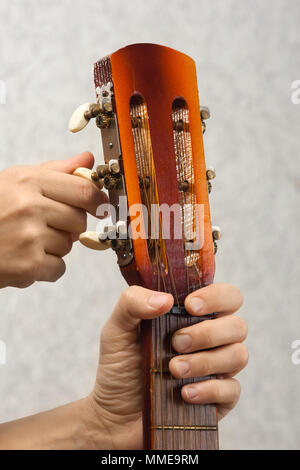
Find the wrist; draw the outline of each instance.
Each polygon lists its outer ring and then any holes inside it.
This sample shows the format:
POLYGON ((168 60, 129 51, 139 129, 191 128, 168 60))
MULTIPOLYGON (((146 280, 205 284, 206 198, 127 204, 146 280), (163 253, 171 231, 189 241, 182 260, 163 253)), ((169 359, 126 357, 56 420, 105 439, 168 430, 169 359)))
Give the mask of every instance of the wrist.
POLYGON ((77 439, 80 446, 79 448, 85 450, 108 450, 114 448, 113 443, 111 426, 105 424, 104 417, 100 406, 95 401, 92 395, 88 395, 88 396, 79 401, 80 408, 78 415, 80 418, 81 423, 79 427, 82 433, 81 438, 77 439))

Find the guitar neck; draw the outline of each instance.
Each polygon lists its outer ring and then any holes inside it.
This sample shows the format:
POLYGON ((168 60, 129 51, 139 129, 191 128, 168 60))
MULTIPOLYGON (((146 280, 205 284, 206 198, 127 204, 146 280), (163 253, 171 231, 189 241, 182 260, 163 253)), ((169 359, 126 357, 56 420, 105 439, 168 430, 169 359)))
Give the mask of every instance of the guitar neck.
POLYGON ((159 318, 142 323, 143 374, 144 408, 143 413, 145 449, 161 450, 218 450, 218 442, 217 414, 215 405, 195 405, 184 402, 181 396, 181 387, 186 383, 193 383, 196 379, 174 379, 169 372, 168 363, 175 354, 171 347, 171 338, 174 331, 203 320, 201 318, 175 314, 167 314, 159 318))

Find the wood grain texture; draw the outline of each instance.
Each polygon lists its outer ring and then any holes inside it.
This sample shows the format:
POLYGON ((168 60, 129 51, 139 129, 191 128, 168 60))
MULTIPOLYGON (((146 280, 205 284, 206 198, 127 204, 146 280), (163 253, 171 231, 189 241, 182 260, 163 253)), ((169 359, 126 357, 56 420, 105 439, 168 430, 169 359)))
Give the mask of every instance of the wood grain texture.
MULTIPOLYGON (((215 405, 194 405, 184 402, 181 396, 181 388, 184 384, 202 380, 211 377, 192 379, 176 379, 171 376, 168 367, 169 361, 176 353, 171 347, 171 336, 177 330, 203 320, 196 317, 167 314, 157 319, 143 322, 142 329, 143 358, 144 392, 144 447, 148 449, 183 450, 207 449, 214 450, 218 449, 218 429, 216 409, 215 405), (206 428, 202 430, 197 428, 206 428)), ((206 321, 210 321, 208 316, 206 321)))
MULTIPOLYGON (((210 284, 213 280, 214 272, 214 259, 205 165, 196 72, 194 61, 189 57, 172 49, 151 44, 136 44, 122 49, 95 64, 95 85, 99 86, 110 81, 114 84, 114 108, 117 114, 122 154, 122 168, 125 177, 128 205, 141 204, 141 197, 130 115, 130 99, 135 94, 140 94, 147 104, 159 203, 171 205, 179 202, 175 152, 174 148, 172 118, 172 105, 175 99, 183 98, 188 108, 196 199, 197 204, 202 204, 204 208, 204 240, 199 259, 199 268, 201 275, 197 285, 193 284, 194 289, 210 284)), ((184 382, 173 379, 168 371, 168 362, 174 354, 170 346, 170 337, 175 330, 200 320, 196 317, 176 316, 167 314, 159 319, 142 323, 142 368, 144 399, 143 420, 145 449, 218 449, 217 417, 215 405, 197 406, 185 404, 180 395, 180 389, 184 382)), ((189 292, 182 239, 177 240, 171 227, 170 238, 165 241, 169 261, 172 268, 172 280, 169 270, 165 272, 164 289, 176 296, 178 304, 182 304, 189 292)), ((160 290, 157 273, 150 260, 146 240, 140 238, 133 240, 134 259, 131 264, 120 269, 128 284, 138 284, 151 289, 160 290)), ((115 195, 110 193, 110 199, 115 204, 115 195)))

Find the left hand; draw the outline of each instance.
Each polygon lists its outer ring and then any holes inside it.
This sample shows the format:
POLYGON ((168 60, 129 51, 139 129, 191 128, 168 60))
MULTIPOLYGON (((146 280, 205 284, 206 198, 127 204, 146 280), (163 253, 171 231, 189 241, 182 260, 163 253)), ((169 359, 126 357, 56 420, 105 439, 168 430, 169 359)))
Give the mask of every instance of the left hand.
MULTIPOLYGON (((142 319, 152 319, 169 311, 173 304, 173 297, 169 294, 155 292, 133 285, 123 293, 113 312, 102 331, 99 366, 95 386, 91 395, 87 398, 93 423, 92 427, 96 430, 98 424, 103 430, 108 440, 110 449, 142 449, 142 395, 141 372, 141 355, 138 330, 138 325, 142 319)), ((219 318, 190 326, 176 332, 172 339, 173 348, 182 354, 171 359, 169 366, 171 374, 176 378, 199 377, 209 375, 217 375, 217 379, 185 385, 182 389, 182 396, 185 401, 199 404, 216 403, 219 420, 235 406, 239 398, 240 392, 239 382, 233 377, 246 366, 248 359, 247 348, 242 344, 247 334, 246 322, 233 314, 242 306, 242 296, 239 290, 233 286, 225 284, 212 284, 189 295, 185 301, 185 306, 190 315, 204 315, 215 312, 219 312, 219 318)), ((96 442, 97 447, 102 449, 101 442, 96 442)))
MULTIPOLYGON (((12 422, 0 424, 0 449, 142 449, 142 409, 141 356, 138 327, 141 320, 155 318, 169 311, 173 303, 173 297, 169 294, 155 292, 133 285, 123 293, 102 332, 99 366, 94 390, 89 396, 56 409, 12 422)), ((217 379, 186 385, 182 388, 183 400, 193 403, 216 403, 219 419, 235 406, 240 394, 240 384, 233 377, 246 365, 248 357, 247 349, 242 344, 247 332, 246 324, 242 319, 232 315, 242 304, 242 296, 237 288, 224 284, 215 284, 201 289, 189 295, 185 302, 186 309, 193 315, 203 315, 218 311, 220 318, 193 325, 177 331, 173 336, 172 342, 175 349, 182 354, 172 358, 169 364, 171 373, 176 377, 197 377, 217 374, 217 379), (187 363, 186 371, 182 372, 180 366, 183 362, 187 363)))

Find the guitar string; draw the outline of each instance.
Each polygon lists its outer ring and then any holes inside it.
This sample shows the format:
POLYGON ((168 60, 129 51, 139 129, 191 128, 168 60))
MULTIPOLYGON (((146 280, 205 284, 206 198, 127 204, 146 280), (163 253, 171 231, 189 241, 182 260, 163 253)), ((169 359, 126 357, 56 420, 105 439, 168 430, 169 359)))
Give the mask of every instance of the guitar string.
MULTIPOLYGON (((144 167, 148 165, 149 166, 150 159, 147 150, 143 137, 143 131, 142 131, 145 127, 144 120, 144 109, 143 104, 139 104, 131 106, 131 113, 132 117, 136 120, 136 125, 132 127, 133 134, 134 138, 134 143, 137 147, 135 152, 136 156, 138 170, 139 176, 139 183, 141 190, 141 194, 144 198, 144 202, 146 202, 146 206, 148 211, 149 211, 150 202, 148 198, 148 192, 146 186, 146 178, 147 172, 150 177, 150 171, 144 171, 144 167)), ((153 424, 153 415, 157 408, 151 405, 151 421, 153 424)), ((155 339, 157 340, 158 337, 157 332, 157 322, 154 323, 155 339)), ((157 344, 155 344, 155 364, 157 364, 157 344)), ((151 377, 151 381, 156 379, 155 377, 151 377)), ((156 433, 154 433, 154 437, 156 438, 156 433)), ((156 448, 156 441, 154 445, 156 448)), ((150 180, 150 184, 153 182, 150 180)))
MULTIPOLYGON (((150 194, 150 198, 153 202, 154 193, 152 190, 152 188, 155 183, 153 179, 152 174, 150 176, 150 167, 153 168, 153 158, 151 150, 151 142, 149 132, 149 124, 147 118, 146 104, 144 108, 143 118, 141 132, 143 138, 142 140, 144 145, 148 167, 148 175, 142 174, 144 193, 147 194, 147 190, 146 177, 148 176, 150 179, 149 184, 150 194)), ((156 332, 155 337, 158 338, 159 348, 160 353, 159 356, 160 384, 159 382, 160 396, 162 398, 163 379, 162 370, 162 354, 161 331, 161 319, 159 316, 159 320, 154 320, 155 330, 156 332), (157 333, 157 326, 159 331, 157 333)), ((165 438, 164 431, 163 406, 163 402, 161 398, 160 403, 160 409, 162 429, 162 448, 164 448, 164 442, 165 438)), ((150 202, 148 199, 147 209, 149 215, 150 206, 150 202)), ((154 437, 157 438, 156 432, 154 437)), ((157 392, 155 386, 155 394, 157 392)), ((156 363, 156 367, 159 365, 156 363)), ((156 405, 154 409, 157 409, 156 405)), ((156 242, 153 243, 156 245, 156 242)), ((156 421, 157 423, 157 416, 156 421)), ((157 350, 157 344, 156 347, 157 350)))
MULTIPOLYGON (((194 192, 195 184, 193 170, 192 154, 190 145, 189 134, 189 115, 188 110, 184 110, 186 111, 186 119, 184 119, 183 132, 183 146, 186 150, 189 163, 189 168, 188 175, 190 178, 190 184, 189 201, 192 205, 194 210, 195 199, 194 201, 194 192), (188 141, 186 143, 186 135, 188 141)), ((194 436, 192 436, 191 443, 194 439, 194 449, 197 450, 197 431, 194 431, 194 436)), ((189 275, 189 267, 186 262, 186 268, 188 283, 188 292, 191 292, 190 288, 189 275)), ((194 421, 196 427, 196 408, 194 403, 191 406, 193 410, 194 421)), ((185 247, 185 259, 188 260, 188 254, 186 250, 186 245, 185 247)), ((189 324, 192 325, 192 319, 190 316, 189 320, 189 324)), ((192 222, 194 226, 194 214, 192 214, 192 222)))
MULTIPOLYGON (((175 149, 176 159, 177 173, 179 181, 184 181, 184 174, 183 161, 184 157, 183 148, 181 144, 181 131, 176 129, 176 126, 174 131, 175 137, 175 149)), ((174 121, 179 122, 181 117, 180 108, 175 108, 173 111, 174 121)), ((183 425, 185 428, 186 422, 186 406, 184 401, 182 401, 182 411, 183 425)), ((181 211, 183 211, 182 198, 185 199, 185 191, 179 191, 179 199, 181 207, 181 211)), ((186 431, 182 430, 181 433, 183 437, 183 447, 186 448, 185 441, 186 435, 186 431)), ((182 318, 180 322, 179 328, 180 330, 183 326, 182 318)), ((184 382, 183 380, 180 380, 180 386, 182 387, 184 382)), ((183 221, 182 223, 182 231, 183 229, 183 221)), ((183 219, 183 212, 182 217, 183 219)))
MULTIPOLYGON (((186 172, 184 163, 190 163, 186 161, 187 159, 185 143, 184 141, 185 123, 184 108, 179 107, 179 117, 182 123, 183 127, 182 131, 178 132, 179 141, 180 149, 179 160, 181 167, 181 177, 182 181, 189 181, 190 185, 189 175, 190 177, 189 172, 186 172)), ((187 256, 185 244, 185 239, 183 239, 185 266, 187 280, 188 290, 189 294, 189 279, 187 267, 187 256)), ((187 415, 190 410, 184 403, 184 426, 188 420, 187 415)), ((182 191, 183 200, 183 204, 186 204, 190 188, 189 187, 188 191, 182 191)), ((183 213, 182 228, 184 233, 184 212, 183 213)), ((186 323, 190 323, 190 318, 188 318, 186 323)), ((182 212, 185 206, 182 204, 182 212)), ((187 432, 184 432, 184 436, 186 436, 187 432)), ((185 439, 184 441, 184 447, 185 445, 185 439)), ((191 432, 189 430, 189 435, 191 432)))
MULTIPOLYGON (((192 223, 193 234, 195 231, 196 226, 195 209, 195 190, 191 143, 189 128, 189 112, 186 106, 178 108, 178 113, 174 112, 176 121, 181 120, 183 123, 183 127, 182 132, 178 132, 174 131, 175 141, 180 150, 179 153, 177 147, 177 155, 179 155, 177 161, 178 167, 180 164, 179 172, 182 176, 182 181, 189 181, 189 191, 184 191, 183 194, 184 205, 188 201, 193 209, 193 213, 189 213, 189 218, 187 222, 187 225, 192 223), (186 167, 187 171, 184 170, 186 167)), ((201 287, 201 274, 198 269, 197 262, 199 258, 199 253, 195 256, 193 256, 192 261, 194 261, 193 267, 199 283, 198 287, 201 287)), ((190 278, 191 268, 186 262, 186 271, 188 292, 191 292, 190 278)), ((193 410, 195 426, 196 424, 196 406, 193 404, 189 406, 189 411, 193 410)), ((184 244, 185 259, 187 262, 190 256, 187 251, 184 244)), ((196 438, 197 432, 194 432, 194 447, 197 448, 197 443, 196 438)), ((188 323, 192 325, 192 319, 190 316, 188 323)), ((197 289, 193 282, 192 284, 192 288, 197 289)), ((183 221, 185 225, 185 217, 183 221)), ((192 379, 194 383, 196 379, 192 379)), ((188 416, 192 416, 190 412, 188 416)))
MULTIPOLYGON (((183 180, 189 182, 189 190, 183 192, 184 205, 188 202, 193 202, 193 177, 192 168, 191 155, 187 146, 185 138, 185 135, 187 131, 187 127, 188 113, 186 113, 186 107, 181 108, 181 119, 183 123, 183 129, 180 136, 182 152, 182 157, 181 161, 187 161, 188 165, 186 167, 189 171, 184 172, 183 176, 183 180)), ((185 238, 184 241, 184 251, 186 263, 186 272, 188 288, 188 293, 190 293, 189 272, 187 263, 188 259, 188 255, 185 244, 185 238)), ((194 432, 194 436, 190 434, 191 443, 194 439, 194 446, 196 450, 196 432, 194 432)), ((190 225, 190 219, 192 215, 189 212, 189 218, 187 222, 190 225)), ((196 421, 195 410, 194 411, 194 421, 196 426, 196 421)), ((191 316, 188 320, 189 326, 191 323, 191 316)), ((193 404, 189 408, 189 412, 191 408, 196 408, 193 404)), ((185 227, 184 224, 185 220, 183 222, 183 231, 185 227)), ((188 432, 191 433, 191 431, 188 432)))
MULTIPOLYGON (((151 147, 151 141, 149 129, 148 117, 144 111, 142 121, 142 126, 141 130, 143 146, 145 150, 144 155, 146 158, 148 165, 148 175, 143 173, 141 174, 143 192, 146 197, 148 214, 149 214, 150 202, 148 196, 146 177, 150 178, 149 185, 150 200, 154 202, 158 202, 154 199, 156 187, 153 192, 153 186, 156 186, 155 175, 153 165, 153 157, 151 147)), ((160 316, 159 319, 154 320, 155 329, 156 333, 154 337, 158 338, 160 354, 160 362, 159 366, 160 374, 161 420, 162 428, 162 448, 164 448, 164 423, 163 402, 162 398, 163 392, 163 372, 162 349, 162 339, 161 335, 162 327, 162 321, 160 316), (157 335, 157 325, 159 331, 157 335)), ((160 283, 159 279, 160 279, 162 272, 161 267, 161 253, 158 249, 157 243, 155 240, 154 246, 157 269, 158 287, 160 283)), ((166 290, 166 286, 164 282, 164 290, 166 290)), ((159 227, 155 227, 157 231, 159 227)), ((155 347, 157 351, 157 346, 155 346, 155 347)), ((156 359, 156 365, 157 363, 157 357, 156 359)), ((163 274, 162 277, 164 279, 163 274)))
MULTIPOLYGON (((143 191, 146 201, 146 206, 149 207, 150 202, 148 196, 146 176, 147 176, 147 168, 145 176, 145 166, 150 163, 151 171, 148 167, 148 177, 151 173, 150 182, 150 186, 149 190, 150 194, 150 199, 153 200, 154 194, 152 186, 155 178, 155 174, 153 166, 153 158, 151 146, 151 140, 147 116, 143 112, 143 119, 142 132, 144 135, 147 128, 147 135, 142 137, 142 142, 140 142, 141 138, 139 128, 137 128, 135 134, 138 149, 137 154, 141 156, 140 161, 140 176, 142 181, 143 191), (144 146, 145 151, 142 150, 144 146)), ((157 265, 158 287, 160 290, 160 279, 162 279, 164 284, 164 289, 166 292, 166 287, 161 267, 161 259, 162 257, 161 248, 156 241, 154 245, 156 267, 157 265)), ((179 152, 179 160, 181 167, 181 173, 183 174, 184 169, 182 163, 186 157, 184 149, 185 149, 189 155, 192 152, 188 152, 188 145, 185 140, 185 132, 188 131, 185 120, 184 121, 184 131, 182 132, 183 140, 179 138, 180 147, 179 152)), ((168 264, 170 271, 170 276, 172 288, 177 298, 177 305, 178 303, 178 298, 172 270, 169 258, 168 260, 168 264)), ((161 328, 161 324, 159 330, 160 356, 162 359, 161 328)), ((173 396, 173 385, 171 388, 172 416, 174 417, 173 396)), ((191 182, 191 199, 193 203, 194 189, 194 185, 192 180, 191 182)), ((186 271, 188 286, 188 290, 190 293, 189 276, 188 267, 186 265, 186 271)), ((163 365, 161 362, 160 366, 161 376, 160 380, 162 389, 162 380, 163 365)), ((189 158, 190 168, 189 174, 193 175, 191 158, 189 158)), ((173 448, 174 446, 174 433, 172 432, 173 448)), ((187 194, 184 193, 184 201, 186 202, 187 194)), ((187 254, 184 246, 185 259, 187 259, 187 254)), ((198 269, 196 269, 199 278, 201 277, 198 269)), ((172 423, 174 429, 174 418, 172 417, 172 423)), ((164 434, 164 426, 161 433, 164 434)), ((161 412, 163 419, 163 409, 161 412)), ((166 255, 168 259, 168 254, 166 251, 166 255)), ((184 440, 186 434, 184 431, 184 440)), ((195 405, 191 406, 195 409, 195 405)), ((195 223, 193 219, 193 226, 195 223)), ((169 330, 170 328, 170 321, 169 323, 169 330)), ((141 110, 137 113, 140 114, 141 110)), ((162 396, 162 390, 161 391, 161 398, 162 396)))

